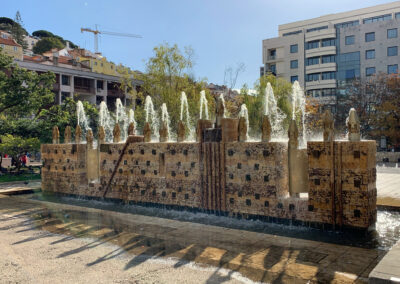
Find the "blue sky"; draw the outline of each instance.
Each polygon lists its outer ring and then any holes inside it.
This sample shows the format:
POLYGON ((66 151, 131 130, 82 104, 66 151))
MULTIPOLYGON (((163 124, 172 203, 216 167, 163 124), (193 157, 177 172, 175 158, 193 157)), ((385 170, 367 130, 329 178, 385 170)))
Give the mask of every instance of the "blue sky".
POLYGON ((143 39, 102 36, 99 43, 99 50, 110 60, 116 63, 122 63, 134 69, 145 70, 145 60, 152 56, 153 47, 164 42, 172 44, 177 43, 180 48, 191 45, 194 50, 196 64, 193 71, 196 78, 207 78, 209 82, 222 84, 224 79, 224 71, 227 66, 235 66, 239 62, 245 63, 246 69, 239 77, 236 88, 240 88, 246 82, 251 88, 259 75, 259 68, 262 64, 261 44, 263 39, 277 36, 278 25, 299 20, 391 2, 382 0, 337 0, 333 1, 313 0, 165 0, 145 0, 141 1, 115 0, 111 1, 101 0, 71 0, 63 1, 45 0, 41 1, 25 0, 16 0, 3 3, 0 16, 14 18, 16 11, 20 11, 25 27, 30 33, 39 29, 48 30, 74 42, 82 47, 93 50, 93 34, 79 32, 81 27, 93 27, 98 24, 100 30, 140 34, 143 39))

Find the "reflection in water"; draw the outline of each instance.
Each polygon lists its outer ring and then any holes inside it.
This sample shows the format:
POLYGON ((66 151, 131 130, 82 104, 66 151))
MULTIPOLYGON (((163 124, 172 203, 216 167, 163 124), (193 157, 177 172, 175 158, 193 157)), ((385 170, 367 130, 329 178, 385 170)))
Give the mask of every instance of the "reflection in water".
MULTIPOLYGON (((81 198, 63 197, 38 193, 33 198, 35 199, 99 209, 120 212, 143 215, 189 222, 230 228, 234 229, 245 230, 301 239, 318 241, 337 244, 368 248, 376 248, 382 250, 389 250, 400 238, 400 212, 386 211, 378 211, 377 217, 376 230, 369 232, 359 232, 349 231, 345 232, 329 231, 324 231, 316 229, 298 226, 268 223, 257 220, 241 220, 228 217, 214 215, 210 214, 171 210, 163 208, 148 207, 136 205, 127 205, 81 198)), ((54 208, 46 212, 53 218, 67 222, 73 221, 85 224, 98 229, 103 225, 111 226, 116 232, 121 230, 132 231, 128 225, 117 222, 107 215, 105 210, 101 214, 92 212, 63 210, 54 208)))

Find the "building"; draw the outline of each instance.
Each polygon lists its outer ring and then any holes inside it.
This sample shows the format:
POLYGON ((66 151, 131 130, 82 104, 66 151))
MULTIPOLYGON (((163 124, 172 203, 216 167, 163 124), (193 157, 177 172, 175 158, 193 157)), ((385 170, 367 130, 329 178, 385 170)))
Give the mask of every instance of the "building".
POLYGON ((10 35, 9 33, 2 31, 0 31, 0 47, 2 51, 3 52, 17 60, 23 60, 23 50, 22 46, 17 43, 10 35))
POLYGON ((278 29, 279 37, 267 39, 262 41, 263 65, 260 69, 261 75, 270 72, 291 82, 297 80, 306 91, 308 95, 318 99, 321 104, 330 105, 334 112, 337 95, 346 95, 346 84, 355 78, 365 78, 379 72, 390 73, 397 73, 400 62, 399 46, 400 10, 400 1, 341 13, 327 15, 312 19, 280 25, 278 29))
MULTIPOLYGON (((55 94, 55 102, 60 104, 68 97, 76 96, 81 100, 85 100, 95 104, 100 104, 104 100, 110 109, 115 108, 115 102, 117 98, 121 99, 124 105, 129 105, 132 99, 125 91, 120 89, 120 77, 93 72, 87 62, 80 62, 68 56, 59 55, 57 51, 51 56, 24 56, 24 61, 17 61, 18 66, 40 73, 52 71, 56 77, 56 81, 53 87, 53 91, 55 94)), ((133 84, 136 89, 140 88, 141 82, 137 80, 133 80, 133 84)))

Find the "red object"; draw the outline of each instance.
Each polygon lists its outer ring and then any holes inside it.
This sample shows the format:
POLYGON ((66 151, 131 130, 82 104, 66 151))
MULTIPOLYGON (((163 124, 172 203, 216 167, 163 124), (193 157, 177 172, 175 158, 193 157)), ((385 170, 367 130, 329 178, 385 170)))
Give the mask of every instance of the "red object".
POLYGON ((4 158, 8 158, 8 155, 6 154, 4 154, 4 158))
POLYGON ((27 160, 26 154, 25 156, 24 154, 21 158, 21 162, 24 164, 26 164, 27 160))

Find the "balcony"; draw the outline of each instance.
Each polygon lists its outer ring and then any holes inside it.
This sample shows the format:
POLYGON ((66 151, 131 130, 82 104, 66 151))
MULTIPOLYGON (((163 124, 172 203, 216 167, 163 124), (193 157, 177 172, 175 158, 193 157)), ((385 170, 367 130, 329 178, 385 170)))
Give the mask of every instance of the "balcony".
POLYGON ((278 57, 275 55, 273 56, 267 56, 267 62, 265 63, 273 62, 284 61, 284 58, 282 57, 278 57))
POLYGON ((336 53, 336 46, 325 46, 327 47, 322 47, 311 49, 306 50, 306 56, 307 58, 312 57, 327 55, 335 55, 336 53))
POLYGON ((317 73, 325 72, 329 72, 331 71, 336 72, 337 67, 335 62, 330 63, 316 64, 314 65, 306 66, 306 74, 317 73))
POLYGON ((327 29, 319 30, 317 31, 309 32, 305 34, 305 40, 306 42, 311 41, 324 39, 331 38, 336 38, 336 29, 334 28, 329 28, 327 29))
POLYGON ((336 79, 331 79, 327 80, 321 80, 306 82, 306 89, 309 90, 315 89, 332 88, 336 88, 337 86, 336 79))

